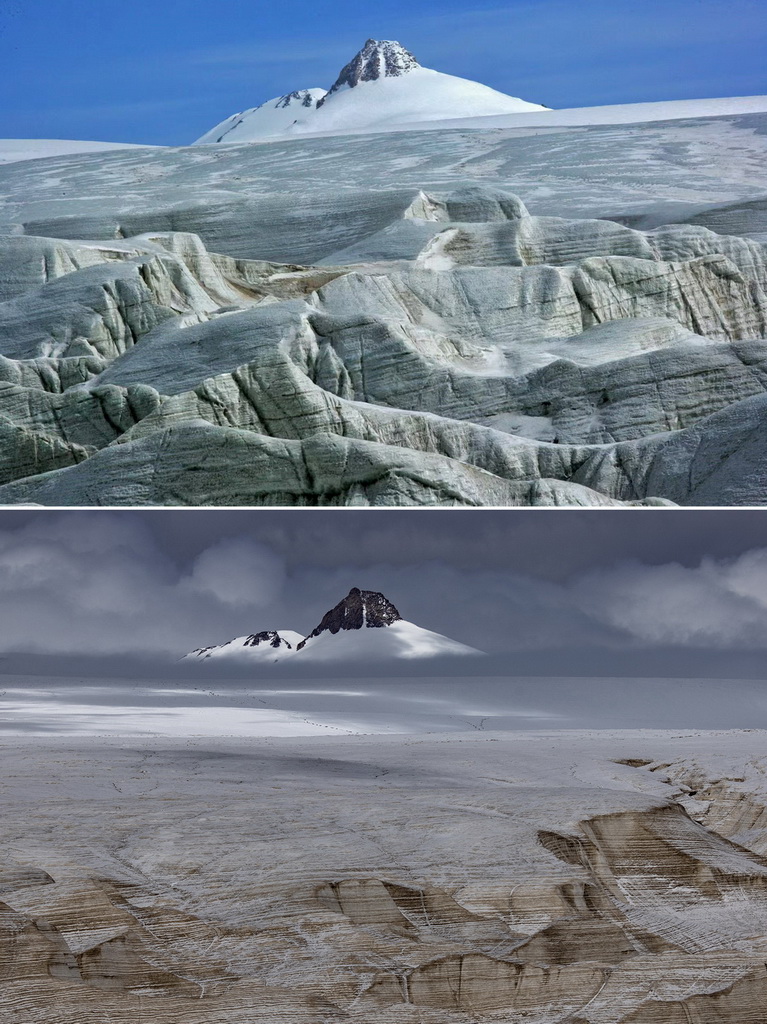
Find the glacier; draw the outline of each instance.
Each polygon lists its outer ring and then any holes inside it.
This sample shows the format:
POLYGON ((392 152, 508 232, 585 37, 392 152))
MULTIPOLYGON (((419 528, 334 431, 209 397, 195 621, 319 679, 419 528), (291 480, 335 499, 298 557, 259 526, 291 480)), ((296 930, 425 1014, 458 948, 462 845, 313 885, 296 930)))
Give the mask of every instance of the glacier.
POLYGON ((0 165, 0 503, 54 505, 400 505, 481 506, 761 505, 765 503, 765 287, 767 114, 757 112, 639 123, 485 128, 481 117, 468 127, 284 139, 257 143, 66 155, 0 165))
POLYGON ((69 1024, 95 1019, 127 1024, 148 1011, 158 1024, 273 1024, 397 1024, 405 1019, 438 1024, 514 1019, 534 1024, 741 1024, 762 1019, 767 982, 764 953, 767 912, 765 737, 764 731, 563 730, 508 732, 477 729, 391 735, 339 735, 332 727, 285 725, 261 708, 262 734, 243 735, 205 707, 203 735, 169 735, 167 711, 161 735, 136 734, 130 707, 115 707, 120 722, 113 736, 67 731, 94 713, 91 701, 36 735, 0 737, 9 770, 0 779, 4 824, 0 925, 4 1020, 69 1024))

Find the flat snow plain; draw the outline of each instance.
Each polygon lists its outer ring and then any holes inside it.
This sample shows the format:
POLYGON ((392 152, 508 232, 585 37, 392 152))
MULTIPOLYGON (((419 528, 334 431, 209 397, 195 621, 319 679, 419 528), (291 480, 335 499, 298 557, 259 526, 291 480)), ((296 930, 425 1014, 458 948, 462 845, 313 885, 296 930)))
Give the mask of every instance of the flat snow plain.
POLYGON ((38 676, 0 675, 0 736, 125 737, 169 736, 240 737, 412 734, 454 731, 568 729, 731 729, 748 728, 767 729, 767 692, 761 679, 732 679, 595 678, 463 676, 433 678, 399 669, 400 678, 355 678, 348 672, 336 679, 287 678, 289 671, 279 672, 280 678, 269 679, 269 670, 253 665, 259 680, 217 679, 213 671, 190 672, 187 679, 129 680, 66 679, 38 676))

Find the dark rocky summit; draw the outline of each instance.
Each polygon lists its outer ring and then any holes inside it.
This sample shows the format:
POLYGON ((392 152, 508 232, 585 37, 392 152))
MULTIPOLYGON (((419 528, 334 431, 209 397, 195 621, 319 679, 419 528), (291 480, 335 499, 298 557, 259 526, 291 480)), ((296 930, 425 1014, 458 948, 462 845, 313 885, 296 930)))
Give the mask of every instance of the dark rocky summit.
POLYGON ((317 108, 321 107, 327 98, 345 87, 353 88, 362 82, 375 81, 385 77, 399 77, 420 66, 413 54, 395 41, 368 39, 364 47, 341 71, 338 78, 327 94, 318 101, 317 108))
POLYGON ((244 642, 244 646, 258 646, 262 644, 268 644, 275 648, 285 647, 292 650, 292 645, 277 632, 273 630, 267 630, 248 636, 244 642))
POLYGON ((378 592, 361 591, 357 588, 352 588, 347 597, 325 614, 319 625, 299 644, 297 649, 301 650, 308 640, 326 631, 335 634, 342 630, 360 629, 364 626, 368 628, 378 628, 390 625, 402 618, 394 605, 382 594, 378 592))
POLYGON ((237 637, 221 645, 212 645, 193 650, 187 657, 205 660, 227 650, 231 653, 241 653, 244 648, 270 647, 282 653, 294 650, 293 645, 276 630, 266 630, 244 637, 237 637))
POLYGON ((315 105, 315 101, 310 90, 303 89, 294 91, 283 96, 274 104, 275 108, 287 108, 292 105, 297 104, 309 108, 315 105))

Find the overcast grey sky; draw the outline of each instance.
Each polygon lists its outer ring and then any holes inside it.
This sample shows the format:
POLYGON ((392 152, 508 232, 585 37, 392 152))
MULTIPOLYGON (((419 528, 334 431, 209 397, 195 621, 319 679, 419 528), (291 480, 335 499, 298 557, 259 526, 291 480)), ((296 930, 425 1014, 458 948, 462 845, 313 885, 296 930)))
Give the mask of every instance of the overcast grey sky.
POLYGON ((174 655, 261 629, 290 627, 306 634, 352 586, 383 591, 407 619, 492 653, 550 651, 599 650, 623 652, 718 650, 724 653, 767 648, 767 511, 476 511, 191 511, 69 512, 7 510, 0 521, 0 650, 105 654, 127 652, 174 655))

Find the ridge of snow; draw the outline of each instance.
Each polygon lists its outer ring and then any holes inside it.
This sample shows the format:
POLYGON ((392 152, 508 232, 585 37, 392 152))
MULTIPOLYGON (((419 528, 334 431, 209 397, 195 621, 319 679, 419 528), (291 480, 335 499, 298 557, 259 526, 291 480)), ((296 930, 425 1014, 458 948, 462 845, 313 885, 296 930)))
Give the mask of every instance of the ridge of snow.
POLYGON ((344 89, 331 96, 327 95, 323 104, 288 128, 286 136, 312 131, 345 130, 448 119, 458 117, 485 117, 495 115, 545 111, 544 107, 504 94, 479 83, 418 66, 398 77, 386 77, 370 81, 362 81, 353 88, 344 89))
POLYGON ((272 98, 257 106, 230 116, 200 137, 194 144, 197 145, 251 141, 257 138, 278 136, 285 132, 294 122, 309 110, 313 110, 320 99, 325 96, 325 90, 320 88, 312 88, 293 91, 284 95, 272 98))
POLYGON ((196 649, 185 656, 183 660, 204 660, 223 657, 254 658, 261 660, 271 660, 275 661, 291 653, 295 653, 298 643, 303 640, 302 634, 290 629, 262 631, 266 634, 273 634, 281 641, 276 647, 268 640, 253 643, 253 639, 258 634, 250 634, 238 637, 224 644, 196 649))
POLYGON ((341 629, 337 632, 324 631, 318 635, 305 638, 291 630, 274 631, 290 645, 280 645, 277 649, 267 642, 255 646, 249 645, 250 636, 242 636, 221 645, 198 649, 187 654, 183 660, 207 660, 211 658, 254 658, 260 661, 274 661, 296 658, 302 661, 374 661, 384 659, 407 659, 453 655, 480 655, 482 651, 416 625, 406 620, 401 619, 391 624, 377 628, 341 629))
MULTIPOLYGON (((617 125, 742 115, 767 112, 767 94, 741 97, 721 97, 687 100, 673 100, 571 108, 553 109, 532 105, 533 109, 493 113, 473 113, 461 116, 440 117, 424 116, 422 120, 388 118, 382 122, 346 124, 320 123, 319 113, 316 121, 303 120, 289 131, 272 138, 291 138, 313 136, 329 136, 436 130, 467 130, 540 129, 564 127, 585 127, 593 125, 617 125)), ((246 124, 242 133, 231 142, 271 141, 267 137, 250 134, 246 124)))

